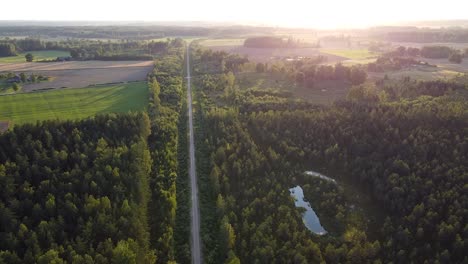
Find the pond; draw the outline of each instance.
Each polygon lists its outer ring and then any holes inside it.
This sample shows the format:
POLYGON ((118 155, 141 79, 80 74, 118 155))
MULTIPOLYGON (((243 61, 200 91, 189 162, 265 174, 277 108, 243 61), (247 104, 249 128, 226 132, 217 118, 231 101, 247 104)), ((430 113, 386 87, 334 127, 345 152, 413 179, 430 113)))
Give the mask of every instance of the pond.
POLYGON ((309 202, 304 201, 304 197, 303 190, 299 185, 295 187, 289 189, 291 196, 293 196, 295 200, 295 206, 303 208, 307 210, 303 213, 303 220, 306 227, 315 234, 322 235, 326 234, 327 232, 321 224, 319 219, 309 202))
POLYGON ((336 184, 336 181, 333 179, 329 177, 314 171, 305 171, 304 174, 308 176, 316 177, 324 180, 332 182, 336 184))

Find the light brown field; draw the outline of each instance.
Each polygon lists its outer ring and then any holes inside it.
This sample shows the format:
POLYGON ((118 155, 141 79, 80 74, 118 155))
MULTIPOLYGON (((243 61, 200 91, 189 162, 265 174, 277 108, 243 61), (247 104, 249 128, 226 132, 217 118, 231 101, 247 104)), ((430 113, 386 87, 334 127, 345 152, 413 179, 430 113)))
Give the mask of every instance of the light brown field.
POLYGON ((18 73, 23 72, 27 74, 33 73, 51 77, 51 81, 31 84, 23 84, 22 92, 27 92, 40 89, 57 88, 78 88, 101 84, 116 83, 146 80, 147 75, 152 69, 153 61, 113 61, 109 62, 105 61, 71 61, 73 62, 53 63, 26 63, 0 64, 0 72, 12 71, 18 73))
POLYGON ((50 71, 63 70, 86 69, 106 68, 133 67, 145 67, 152 66, 153 61, 71 61, 69 62, 63 62, 41 63, 0 63, 0 72, 4 72, 9 71, 14 72, 37 71, 50 71))

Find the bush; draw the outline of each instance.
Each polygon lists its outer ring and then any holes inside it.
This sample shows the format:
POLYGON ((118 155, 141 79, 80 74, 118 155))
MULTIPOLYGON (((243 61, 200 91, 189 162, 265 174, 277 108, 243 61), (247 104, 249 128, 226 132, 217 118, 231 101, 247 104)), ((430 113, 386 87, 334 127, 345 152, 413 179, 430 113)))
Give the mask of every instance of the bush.
POLYGON ((460 64, 462 61, 463 56, 460 53, 456 52, 457 53, 452 53, 449 58, 449 60, 450 62, 460 64))

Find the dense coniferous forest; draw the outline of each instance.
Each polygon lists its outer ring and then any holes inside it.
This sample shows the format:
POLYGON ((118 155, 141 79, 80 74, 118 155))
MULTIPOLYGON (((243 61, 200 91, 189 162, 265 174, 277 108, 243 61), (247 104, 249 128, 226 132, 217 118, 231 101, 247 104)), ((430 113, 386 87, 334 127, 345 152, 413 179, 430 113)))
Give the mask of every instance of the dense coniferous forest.
MULTIPOLYGON (((147 113, 99 115, 82 121, 47 121, 33 125, 28 124, 15 127, 0 136, 0 189, 2 193, 0 203, 0 263, 167 263, 175 260, 174 232, 176 217, 176 181, 180 170, 182 175, 187 172, 182 168, 188 164, 178 152, 178 139, 180 114, 184 100, 184 91, 181 78, 183 57, 182 44, 172 40, 159 55, 153 71, 148 77, 149 104, 147 113)), ((188 230, 178 229, 178 248, 187 248, 188 230)), ((179 212, 182 220, 188 218, 188 206, 181 202, 179 212)), ((176 253, 183 263, 189 253, 187 249, 182 253, 176 253)), ((186 184, 181 178, 180 185, 186 184)))
MULTIPOLYGON (((206 240, 217 254, 206 255, 206 263, 317 263, 323 261, 330 263, 463 263, 468 261, 466 257, 467 223, 466 200, 468 141, 467 137, 468 117, 466 98, 467 80, 422 82, 408 81, 381 83, 378 89, 365 86, 357 86, 350 89, 347 98, 328 106, 317 106, 295 100, 287 93, 264 90, 244 90, 229 86, 229 77, 210 78, 210 85, 206 86, 207 77, 201 74, 196 83, 199 114, 201 145, 201 170, 209 176, 200 180, 208 185, 214 217, 204 219, 217 227, 206 240), (316 167, 330 173, 338 180, 349 183, 370 197, 383 217, 376 227, 368 226, 365 221, 356 221, 353 211, 341 187, 301 176, 302 171, 316 167), (296 209, 288 190, 298 183, 302 184, 306 198, 315 201, 315 209, 330 234, 318 237, 307 230, 302 222, 300 211, 296 209), (225 94, 220 96, 217 91, 224 87, 225 94)), ((195 58, 201 53, 195 50, 195 58)))
MULTIPOLYGON (((174 232, 177 206, 176 197, 176 181, 178 177, 188 177, 184 174, 178 175, 178 170, 187 164, 182 160, 182 166, 178 166, 179 119, 185 94, 182 81, 183 61, 183 52, 179 44, 169 46, 168 52, 156 60, 154 71, 149 75, 150 100, 149 113, 152 131, 148 139, 152 157, 154 161, 150 178, 150 187, 152 191, 152 197, 149 208, 151 212, 150 221, 152 244, 156 246, 158 258, 158 263, 166 263, 175 259, 174 244, 174 232)), ((182 231, 180 239, 188 239, 182 231)), ((186 205, 182 203, 179 205, 185 207, 186 205)), ((180 252, 177 257, 181 257, 180 252)))
POLYGON ((149 197, 148 175, 151 169, 151 160, 146 141, 150 128, 149 120, 146 114, 118 115, 100 116, 76 122, 47 121, 33 125, 21 125, 0 136, 0 183, 1 190, 0 213, 1 221, 0 240, 1 246, 0 259, 2 263, 88 263, 92 260, 96 263, 153 263, 156 257, 149 244, 149 234, 146 209, 149 197))

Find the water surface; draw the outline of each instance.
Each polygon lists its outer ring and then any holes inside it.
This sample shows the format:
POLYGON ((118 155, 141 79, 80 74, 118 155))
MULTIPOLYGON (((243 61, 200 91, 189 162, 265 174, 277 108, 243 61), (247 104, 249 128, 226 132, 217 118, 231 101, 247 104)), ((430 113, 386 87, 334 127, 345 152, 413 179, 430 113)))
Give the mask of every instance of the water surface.
POLYGON ((309 202, 304 201, 304 197, 303 190, 299 185, 295 187, 289 189, 291 196, 293 196, 295 200, 295 206, 303 208, 307 210, 303 213, 303 221, 306 227, 315 234, 322 235, 326 234, 327 232, 321 224, 319 219, 309 202))

